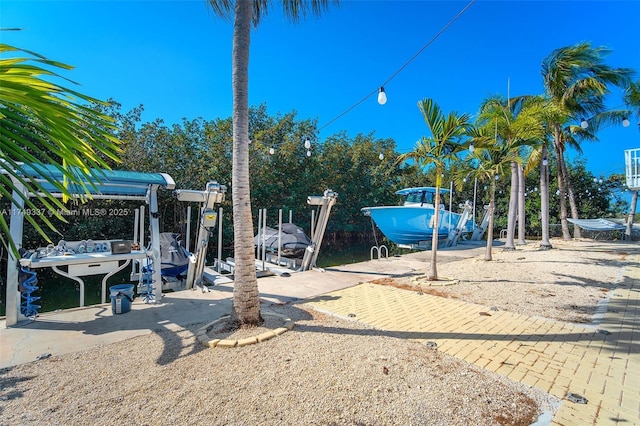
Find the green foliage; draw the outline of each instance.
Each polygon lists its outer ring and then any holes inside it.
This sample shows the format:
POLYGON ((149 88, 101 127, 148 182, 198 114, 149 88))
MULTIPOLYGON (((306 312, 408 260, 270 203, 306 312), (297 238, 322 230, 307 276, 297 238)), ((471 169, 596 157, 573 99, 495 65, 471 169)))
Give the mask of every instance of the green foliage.
MULTIPOLYGON (((377 139, 373 133, 351 137, 341 131, 319 142, 314 136, 317 132, 315 120, 299 120, 294 112, 270 115, 265 104, 250 109, 251 139, 250 149, 253 219, 257 223, 258 209, 268 208, 268 226, 277 226, 278 209, 283 209, 284 221, 288 221, 288 212, 293 210, 293 221, 309 231, 311 207, 306 204, 307 195, 320 195, 328 188, 338 193, 338 201, 332 212, 327 233, 362 236, 371 234, 371 222, 360 211, 361 207, 397 204, 399 200, 394 191, 405 187, 434 185, 437 175, 434 167, 425 169, 413 164, 400 164, 395 160, 399 157, 394 140, 377 139), (312 140, 309 158, 303 141, 308 137, 312 140)), ((107 105, 97 104, 93 107, 114 117, 117 130, 114 134, 122 141, 122 161, 117 168, 146 172, 165 172, 173 177, 179 189, 203 189, 208 181, 215 180, 230 187, 231 173, 232 118, 206 120, 199 118, 168 126, 162 120, 140 123, 141 106, 123 114, 118 103, 111 101, 107 105)), ((496 183, 496 212, 494 229, 498 232, 506 227, 509 194, 508 157, 504 157, 494 167, 482 166, 469 171, 464 162, 449 161, 440 176, 443 188, 449 188, 451 182, 456 181, 452 199, 446 198, 442 202, 456 209, 458 205, 474 199, 474 179, 478 178, 476 189, 476 217, 479 222, 483 212, 483 205, 489 204, 491 183, 496 183), (504 176, 495 182, 495 171, 504 176)), ((133 212, 140 205, 119 201, 91 201, 80 205, 69 204, 69 210, 105 208, 126 208, 127 215, 100 218, 77 214, 65 215, 66 222, 53 218, 52 223, 60 233, 49 233, 48 239, 55 242, 59 239, 114 238, 129 237, 133 227, 133 212)), ((582 217, 607 217, 625 211, 626 205, 622 200, 609 210, 608 199, 618 193, 617 179, 607 178, 601 192, 582 161, 570 167, 572 181, 576 186, 582 217)), ((162 231, 185 233, 187 203, 179 202, 171 191, 161 190, 159 196, 162 231)), ((527 235, 540 235, 539 176, 536 167, 526 177, 527 235)), ((230 249, 232 239, 231 202, 233 195, 229 191, 224 205, 223 234, 225 251, 230 249)), ((553 224, 559 215, 557 184, 553 180, 550 189, 550 217, 553 224)), ((25 227, 25 247, 36 247, 47 241, 30 227, 25 227)), ((476 141, 481 136, 488 140, 493 139, 490 128, 483 133, 475 133, 476 141)), ((191 242, 195 237, 196 208, 192 213, 191 242)), ((491 154, 479 147, 475 155, 491 154)), ((555 173, 555 164, 551 158, 551 174, 555 173)), ((214 252, 216 244, 210 244, 210 250, 214 252)), ((6 200, 0 206, 8 209, 6 200)))
MULTIPOLYGON (((22 184, 27 192, 43 194, 37 197, 47 210, 53 212, 57 219, 63 219, 59 212, 64 210, 64 205, 44 189, 43 185, 32 180, 23 178, 20 171, 22 163, 37 165, 45 163, 52 164, 64 174, 66 181, 84 189, 89 195, 89 188, 83 183, 86 178, 99 179, 91 168, 109 168, 109 162, 118 161, 118 140, 113 134, 114 127, 112 118, 90 107, 89 103, 100 104, 100 101, 53 82, 61 79, 68 83, 76 84, 61 76, 58 71, 72 69, 68 65, 49 60, 41 55, 0 43, 0 105, 0 161, 3 171, 0 175, 0 198, 12 199, 15 193, 28 209, 37 210, 36 202, 15 189, 22 184)), ((0 240, 3 246, 18 249, 8 237, 9 229, 3 214, 0 218, 0 240)), ((45 232, 40 226, 43 222, 50 230, 55 229, 48 217, 41 217, 38 221, 34 216, 26 215, 26 220, 44 236, 45 232)), ((50 178, 45 179, 66 197, 70 195, 66 186, 50 178)))

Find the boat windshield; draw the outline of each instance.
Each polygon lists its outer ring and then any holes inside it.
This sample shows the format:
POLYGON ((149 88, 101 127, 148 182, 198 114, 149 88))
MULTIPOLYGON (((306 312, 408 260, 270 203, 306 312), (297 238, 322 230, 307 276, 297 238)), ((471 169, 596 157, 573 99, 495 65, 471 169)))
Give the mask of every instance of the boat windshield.
POLYGON ((423 191, 419 192, 414 192, 407 195, 405 201, 405 205, 410 204, 433 204, 434 198, 434 193, 430 192, 423 191))

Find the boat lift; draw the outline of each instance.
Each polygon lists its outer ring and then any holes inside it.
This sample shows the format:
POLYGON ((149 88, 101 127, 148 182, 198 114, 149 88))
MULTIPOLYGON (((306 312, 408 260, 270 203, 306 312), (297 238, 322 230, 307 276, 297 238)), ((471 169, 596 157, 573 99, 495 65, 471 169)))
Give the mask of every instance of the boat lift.
MULTIPOLYGON (((227 188, 215 181, 211 181, 206 184, 204 191, 194 190, 176 190, 176 196, 179 201, 198 203, 200 204, 200 212, 198 224, 198 229, 193 252, 187 275, 186 288, 189 289, 196 287, 201 288, 203 292, 208 291, 203 279, 204 266, 209 240, 213 229, 220 219, 218 245, 218 257, 222 250, 222 228, 221 223, 223 210, 221 206, 217 213, 215 207, 220 205, 224 201, 227 188)), ((187 221, 187 235, 189 235, 190 220, 187 221)), ((189 241, 187 238, 187 250, 189 251, 189 241)), ((188 208, 188 217, 190 217, 190 205, 188 208)))
MULTIPOLYGON (((322 196, 307 196, 307 204, 319 207, 318 217, 314 224, 314 211, 312 211, 311 236, 311 243, 305 250, 302 261, 298 266, 297 259, 290 259, 277 255, 266 253, 265 245, 258 243, 258 255, 256 259, 256 268, 259 272, 258 276, 269 275, 273 273, 284 276, 293 272, 302 272, 316 267, 316 263, 328 221, 331 210, 337 199, 338 194, 327 188, 322 196)), ((235 267, 234 258, 228 258, 223 262, 218 258, 213 268, 205 266, 205 279, 212 282, 211 275, 215 274, 214 268, 219 272, 223 270, 232 274, 235 267)), ((258 235, 262 235, 266 225, 266 210, 262 209, 259 216, 258 225, 258 235)), ((279 229, 282 223, 280 214, 279 225, 279 229)), ((220 278, 225 279, 224 274, 220 278)))
POLYGON ((445 244, 446 247, 451 247, 457 245, 458 240, 462 235, 466 227, 467 222, 472 218, 473 212, 473 207, 468 201, 464 204, 460 206, 463 210, 463 211, 456 227, 450 232, 445 244))
MULTIPOLYGON (((132 260, 143 259, 151 263, 160 264, 159 243, 159 219, 157 193, 159 188, 173 189, 175 184, 170 175, 163 173, 148 173, 114 170, 93 170, 99 178, 83 182, 79 185, 71 184, 68 190, 75 199, 87 198, 109 200, 143 200, 149 207, 149 215, 151 242, 150 250, 131 250, 130 244, 128 250, 116 252, 110 248, 107 241, 101 241, 100 251, 69 253, 41 256, 40 250, 25 258, 17 259, 13 251, 9 251, 8 255, 6 289, 6 326, 12 326, 27 318, 21 312, 21 293, 18 286, 20 268, 30 269, 49 267, 58 273, 79 282, 81 299, 80 306, 84 304, 84 283, 81 277, 93 275, 107 274, 102 282, 102 303, 106 302, 106 280, 132 260), (63 271, 59 267, 68 269, 63 271)), ((25 211, 25 200, 37 196, 32 190, 35 184, 39 184, 55 197, 62 198, 63 194, 53 182, 63 184, 64 178, 59 168, 54 165, 33 165, 19 163, 15 173, 20 179, 10 176, 16 188, 11 200, 10 238, 18 248, 22 248, 23 240, 23 226, 25 211)), ((156 285, 151 295, 151 302, 158 303, 162 298, 162 288, 156 285)), ((61 214, 92 214, 92 209, 83 209, 81 205, 74 210, 64 211, 61 214)), ((160 282, 160 269, 149 274, 152 281, 160 282)), ((8 173, 4 165, 0 165, 0 173, 8 173)), ((109 214, 109 209, 101 209, 100 214, 109 214)))
POLYGON ((487 228, 489 223, 489 212, 488 205, 484 206, 484 211, 481 223, 478 227, 475 228, 473 233, 470 239, 472 241, 478 241, 482 239, 487 228))
POLYGON ((315 229, 311 235, 312 242, 306 249, 301 266, 298 271, 305 271, 316 267, 316 263, 320 249, 321 244, 326 230, 326 227, 331 209, 337 200, 337 194, 331 190, 327 189, 322 196, 309 196, 307 199, 307 203, 312 206, 320 206, 320 210, 315 229))

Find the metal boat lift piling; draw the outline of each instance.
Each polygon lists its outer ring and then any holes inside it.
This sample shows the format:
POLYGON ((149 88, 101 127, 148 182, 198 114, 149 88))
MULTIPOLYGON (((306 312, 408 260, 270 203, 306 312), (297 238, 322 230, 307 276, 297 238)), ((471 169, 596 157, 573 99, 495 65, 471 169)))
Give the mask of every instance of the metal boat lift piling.
MULTIPOLYGON (((261 240, 256 249, 256 267, 259 276, 275 274, 285 276, 290 273, 305 271, 316 267, 316 263, 329 218, 331 210, 337 199, 337 193, 327 189, 322 196, 307 196, 307 205, 319 207, 316 220, 316 210, 311 210, 311 243, 306 249, 301 263, 296 259, 287 258, 281 255, 282 226, 283 222, 283 209, 278 209, 278 250, 276 254, 268 253, 266 249, 266 235, 267 209, 260 209, 258 215, 257 234, 261 240)), ((227 274, 233 274, 235 267, 234 258, 221 259, 221 246, 218 250, 218 257, 213 267, 204 267, 203 279, 214 285, 223 282, 231 281, 223 272, 227 274)), ((222 227, 220 223, 219 228, 219 243, 222 239, 222 227)), ((289 210, 289 223, 292 223, 292 210, 289 210)))

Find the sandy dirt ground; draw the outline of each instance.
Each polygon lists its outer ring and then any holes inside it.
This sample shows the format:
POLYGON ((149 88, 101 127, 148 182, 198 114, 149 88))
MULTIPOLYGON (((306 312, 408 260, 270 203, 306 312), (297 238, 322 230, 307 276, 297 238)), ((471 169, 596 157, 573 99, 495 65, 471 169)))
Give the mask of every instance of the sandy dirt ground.
MULTIPOLYGON (((266 342, 234 349, 203 348, 194 335, 205 324, 194 324, 178 332, 162 331, 93 349, 0 370, 0 424, 5 425, 168 424, 255 425, 436 425, 464 424, 487 425, 530 425, 543 410, 549 410, 555 401, 547 394, 413 342, 383 334, 366 325, 313 311, 302 304, 267 305, 263 308, 295 319, 296 328, 266 342)), ((438 266, 439 282, 427 281, 428 265, 411 276, 376 281, 380 285, 389 285, 480 304, 488 307, 569 322, 590 323, 597 306, 615 285, 627 261, 630 246, 594 241, 552 241, 554 250, 540 252, 534 242, 509 253, 495 246, 491 263, 483 260, 484 253, 477 250, 466 259, 443 256, 438 266)))

